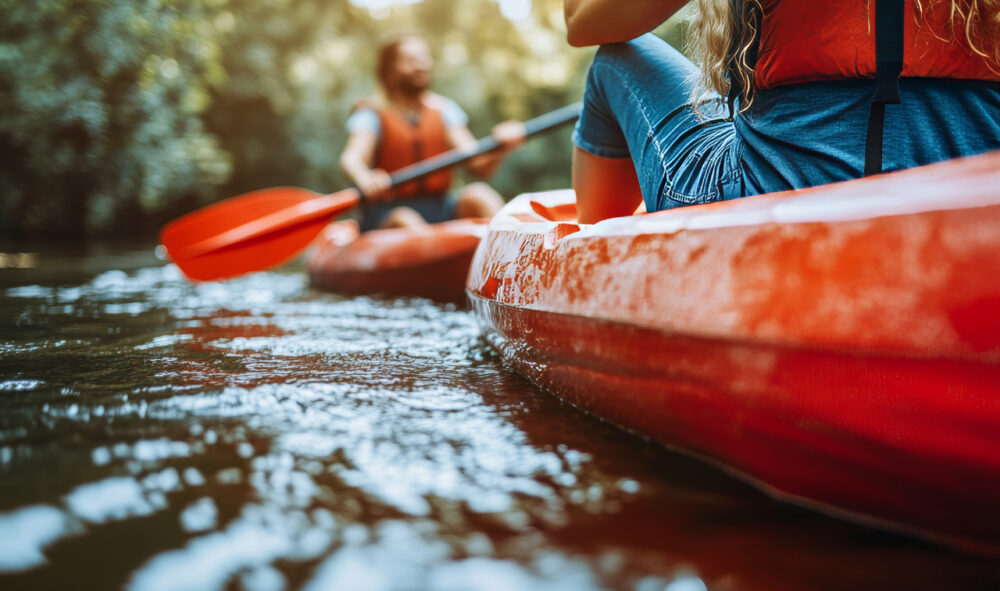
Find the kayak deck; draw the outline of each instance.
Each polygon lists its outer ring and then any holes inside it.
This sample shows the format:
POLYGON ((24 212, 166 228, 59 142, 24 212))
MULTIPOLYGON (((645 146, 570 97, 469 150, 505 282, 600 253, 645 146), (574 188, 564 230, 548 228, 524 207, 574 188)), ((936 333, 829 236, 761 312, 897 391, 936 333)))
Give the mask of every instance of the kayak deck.
POLYGON ((1000 153, 812 189, 617 219, 581 227, 572 222, 572 192, 526 195, 513 200, 493 221, 471 267, 467 290, 488 339, 520 373, 574 404, 619 425, 723 465, 773 494, 993 553, 1000 547, 1000 519, 994 506, 1000 495, 1000 153))

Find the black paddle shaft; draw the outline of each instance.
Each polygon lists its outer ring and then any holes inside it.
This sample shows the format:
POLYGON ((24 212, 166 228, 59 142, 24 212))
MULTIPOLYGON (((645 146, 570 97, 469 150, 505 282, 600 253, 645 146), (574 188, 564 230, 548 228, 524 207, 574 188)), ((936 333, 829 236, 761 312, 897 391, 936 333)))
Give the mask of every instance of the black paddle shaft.
MULTIPOLYGON (((454 149, 416 163, 398 170, 391 174, 390 181, 391 188, 459 164, 482 154, 495 150, 500 147, 499 142, 491 135, 478 140, 474 150, 454 149)), ((524 122, 527 138, 575 121, 579 117, 581 109, 581 103, 575 103, 524 122)))

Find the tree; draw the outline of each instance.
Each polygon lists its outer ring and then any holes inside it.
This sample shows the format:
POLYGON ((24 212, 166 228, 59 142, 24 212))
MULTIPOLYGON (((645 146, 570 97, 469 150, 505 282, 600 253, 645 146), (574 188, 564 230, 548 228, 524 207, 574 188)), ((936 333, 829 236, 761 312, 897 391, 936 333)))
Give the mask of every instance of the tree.
MULTIPOLYGON (((580 99, 591 50, 570 48, 565 42, 561 0, 526 0, 515 20, 505 17, 497 0, 429 0, 372 11, 343 0, 0 0, 6 18, 0 23, 0 155, 6 164, 0 174, 0 231, 5 235, 74 236, 143 233, 152 239, 159 223, 215 199, 273 185, 297 185, 328 192, 348 185, 335 161, 346 140, 345 122, 355 102, 373 91, 375 50, 381 40, 396 31, 414 31, 426 36, 437 58, 435 90, 456 99, 469 113, 473 132, 482 136, 500 119, 532 117, 580 99)), ((570 151, 569 128, 532 141, 510 157, 492 183, 505 195, 569 185, 570 151)), ((677 26, 660 30, 677 39, 677 26)))
POLYGON ((0 181, 0 227, 6 233, 52 236, 78 236, 87 233, 122 233, 121 223, 129 216, 154 210, 177 197, 201 194, 228 174, 228 161, 213 137, 205 132, 199 116, 207 105, 209 85, 222 81, 209 4, 196 0, 179 0, 118 2, 94 0, 48 0, 27 3, 14 0, 0 0, 6 18, 1 22, 0 77, 4 88, 0 96, 0 155, 6 163, 0 181))

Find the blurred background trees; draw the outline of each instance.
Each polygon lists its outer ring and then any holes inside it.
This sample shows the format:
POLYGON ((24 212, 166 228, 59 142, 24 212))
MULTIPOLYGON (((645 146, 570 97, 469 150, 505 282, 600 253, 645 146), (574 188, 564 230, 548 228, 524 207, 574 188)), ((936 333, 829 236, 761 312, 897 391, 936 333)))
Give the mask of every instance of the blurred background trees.
MULTIPOLYGON (((504 118, 526 119, 579 99, 591 50, 574 49, 565 44, 561 0, 39 0, 0 0, 5 17, 0 24, 0 154, 5 164, 0 174, 0 232, 6 237, 76 238, 87 236, 144 236, 152 240, 162 222, 219 198, 273 185, 295 185, 325 192, 348 186, 335 161, 347 137, 342 125, 355 102, 373 91, 374 48, 386 35, 413 30, 426 36, 437 58, 434 90, 456 99, 469 113, 473 132, 479 137, 504 118)), ((569 185, 569 129, 531 141, 510 158, 492 183, 505 195, 569 185)))

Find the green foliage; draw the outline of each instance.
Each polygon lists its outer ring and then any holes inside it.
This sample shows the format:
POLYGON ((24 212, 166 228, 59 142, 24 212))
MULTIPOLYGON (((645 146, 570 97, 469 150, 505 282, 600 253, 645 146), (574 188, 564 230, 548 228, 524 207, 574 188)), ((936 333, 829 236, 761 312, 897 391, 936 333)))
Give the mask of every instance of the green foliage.
POLYGON ((67 236, 90 230, 113 232, 130 212, 150 211, 164 201, 200 193, 229 174, 227 160, 213 136, 205 133, 199 116, 207 105, 209 84, 223 76, 217 62, 219 50, 207 22, 208 11, 199 0, 108 2, 93 0, 47 0, 39 2, 1 1, 4 18, 0 23, 0 78, 4 87, 0 97, 0 149, 5 165, 0 182, 0 226, 5 231, 67 236))
MULTIPOLYGON (((437 58, 435 90, 456 100, 469 112, 473 132, 479 137, 504 118, 526 119, 579 99, 591 51, 572 49, 565 44, 561 0, 533 0, 529 17, 514 21, 505 19, 496 0, 429 0, 375 11, 341 0, 0 0, 5 17, 0 24, 0 153, 6 164, 0 175, 0 231, 4 234, 67 236, 155 233, 157 224, 209 201, 268 186, 295 185, 328 192, 348 185, 336 162, 347 136, 342 126, 355 102, 373 91, 374 50, 385 35, 414 30, 426 36, 437 58)), ((507 197, 524 191, 568 186, 571 153, 568 129, 532 141, 511 157, 492 183, 507 197)))

